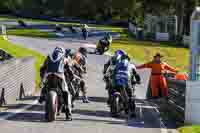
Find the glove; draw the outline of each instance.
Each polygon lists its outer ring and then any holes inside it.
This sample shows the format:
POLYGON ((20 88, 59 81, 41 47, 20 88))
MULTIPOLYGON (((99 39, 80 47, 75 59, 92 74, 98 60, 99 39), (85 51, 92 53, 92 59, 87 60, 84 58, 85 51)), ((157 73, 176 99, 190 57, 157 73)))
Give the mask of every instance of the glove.
POLYGON ((103 79, 105 82, 108 81, 109 77, 105 75, 104 75, 103 79))
POLYGON ((141 81, 138 81, 135 83, 140 84, 141 84, 141 81))

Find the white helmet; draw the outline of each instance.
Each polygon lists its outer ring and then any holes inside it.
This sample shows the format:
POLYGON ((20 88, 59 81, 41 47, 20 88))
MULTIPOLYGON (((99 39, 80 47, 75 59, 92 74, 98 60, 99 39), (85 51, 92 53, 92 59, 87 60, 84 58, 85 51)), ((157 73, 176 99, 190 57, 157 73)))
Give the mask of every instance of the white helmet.
POLYGON ((61 47, 56 47, 50 56, 51 60, 54 62, 59 61, 57 60, 61 60, 60 59, 65 57, 65 49, 61 47))

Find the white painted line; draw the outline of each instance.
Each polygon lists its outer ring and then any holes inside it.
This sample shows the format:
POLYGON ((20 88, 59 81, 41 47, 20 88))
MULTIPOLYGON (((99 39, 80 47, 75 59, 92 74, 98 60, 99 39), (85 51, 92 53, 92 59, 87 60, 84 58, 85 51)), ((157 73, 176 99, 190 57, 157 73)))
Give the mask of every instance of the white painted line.
POLYGON ((161 128, 160 131, 161 129, 161 133, 169 133, 167 129, 165 128, 161 128))
MULTIPOLYGON (((5 116, 0 117, 0 120, 5 120, 18 114, 25 111, 26 110, 37 104, 38 104, 38 100, 33 101, 30 105, 28 105, 23 108, 12 111, 11 114, 9 114, 5 116)), ((5 113, 6 113, 6 112, 5 111, 5 113)))
POLYGON ((138 105, 136 103, 136 107, 146 109, 157 109, 157 107, 151 106, 138 105))

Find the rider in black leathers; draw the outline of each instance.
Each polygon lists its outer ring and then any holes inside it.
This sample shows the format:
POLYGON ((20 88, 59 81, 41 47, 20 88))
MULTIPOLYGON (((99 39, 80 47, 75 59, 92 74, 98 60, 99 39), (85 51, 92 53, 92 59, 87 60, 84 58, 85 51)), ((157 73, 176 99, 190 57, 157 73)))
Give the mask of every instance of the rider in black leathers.
POLYGON ((66 68, 68 68, 68 60, 69 59, 65 58, 65 50, 61 47, 56 47, 53 52, 53 53, 48 56, 47 57, 42 66, 40 70, 40 74, 42 81, 42 85, 41 95, 39 101, 41 104, 45 99, 45 98, 47 90, 46 90, 47 88, 45 83, 47 78, 49 74, 53 74, 60 78, 62 82, 60 86, 63 94, 64 103, 65 103, 67 108, 66 109, 66 119, 68 120, 72 120, 71 107, 71 96, 68 89, 66 82, 65 75, 64 77, 65 69, 66 68))

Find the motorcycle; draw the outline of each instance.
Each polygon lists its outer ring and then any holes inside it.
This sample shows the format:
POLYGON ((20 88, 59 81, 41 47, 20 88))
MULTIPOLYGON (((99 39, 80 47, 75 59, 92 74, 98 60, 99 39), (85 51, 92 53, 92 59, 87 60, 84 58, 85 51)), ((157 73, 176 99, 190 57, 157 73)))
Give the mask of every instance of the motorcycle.
POLYGON ((110 45, 109 41, 105 39, 101 39, 101 41, 100 39, 96 47, 95 52, 96 53, 101 55, 105 53, 105 52, 109 50, 110 45))
POLYGON ((72 96, 72 100, 71 98, 72 103, 72 107, 75 105, 73 104, 75 100, 79 98, 79 95, 82 88, 83 90, 83 86, 84 88, 85 86, 81 77, 81 73, 80 70, 79 70, 74 66, 70 69, 72 70, 72 74, 71 75, 67 74, 65 74, 67 81, 67 85, 68 83, 69 90, 72 96), (69 78, 70 77, 72 78, 69 78))
POLYGON ((126 93, 123 88, 119 88, 117 91, 116 89, 114 90, 113 91, 110 98, 110 111, 112 116, 114 117, 118 117, 123 110, 126 110, 126 114, 128 109, 127 102, 126 103, 125 98, 127 94, 126 93), (124 94, 125 96, 123 96, 124 94))
MULTIPOLYGON (((62 107, 66 108, 65 104, 64 103, 63 94, 61 88, 59 86, 61 83, 62 82, 60 78, 53 74, 52 74, 48 76, 47 79, 46 85, 47 89, 47 93, 45 99, 46 103, 45 101, 45 119, 49 122, 55 121, 56 119, 56 117, 59 112, 61 108, 62 107)), ((66 114, 67 116, 67 112, 66 110, 66 114)))
POLYGON ((129 116, 132 116, 134 114, 135 116, 135 112, 132 112, 131 108, 134 109, 135 109, 135 103, 134 101, 130 102, 129 101, 127 92, 125 88, 121 87, 120 88, 112 90, 111 96, 110 99, 110 110, 111 114, 113 117, 117 117, 121 115, 120 114, 124 111, 125 114, 129 116))

